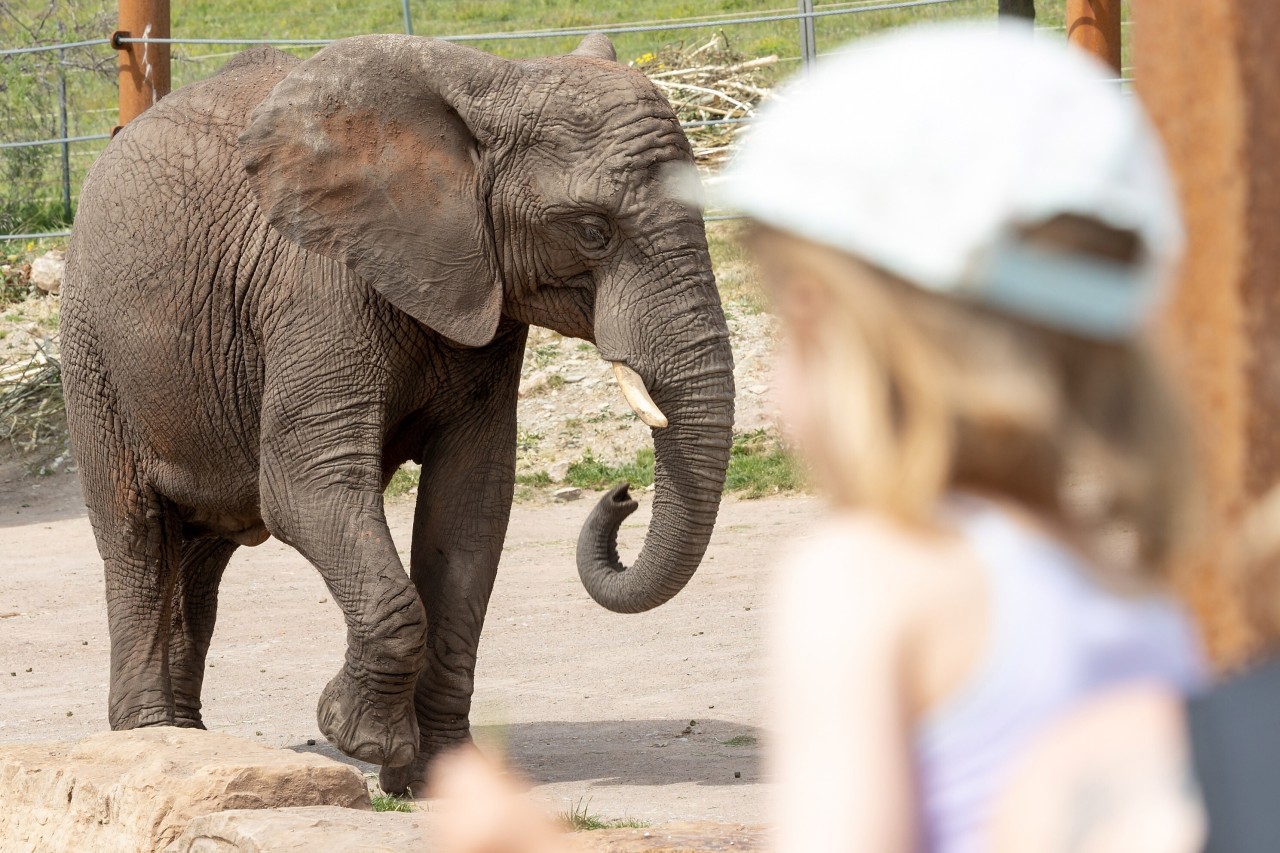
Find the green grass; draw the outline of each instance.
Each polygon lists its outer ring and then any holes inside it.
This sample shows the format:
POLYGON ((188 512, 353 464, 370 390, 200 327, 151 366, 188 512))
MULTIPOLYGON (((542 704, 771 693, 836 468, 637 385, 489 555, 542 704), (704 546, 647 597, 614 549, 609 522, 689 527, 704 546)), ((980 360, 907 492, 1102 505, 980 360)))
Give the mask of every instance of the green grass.
POLYGON ((634 460, 616 467, 598 459, 589 451, 579 460, 569 464, 565 478, 566 484, 574 487, 600 490, 610 488, 620 482, 628 482, 633 488, 643 488, 653 483, 655 460, 653 449, 646 448, 636 452, 634 460))
POLYGON ((758 738, 748 735, 738 735, 721 742, 724 745, 734 747, 752 747, 758 745, 758 738))
POLYGON ((651 826, 648 821, 629 818, 615 819, 603 819, 589 813, 589 801, 585 802, 580 800, 569 809, 560 813, 557 821, 567 829, 576 832, 609 829, 632 828, 641 829, 651 826))
POLYGON ((554 482, 550 475, 544 469, 529 473, 516 475, 516 483, 521 486, 538 487, 538 488, 552 486, 554 482))
POLYGON ((794 456, 787 451, 776 437, 762 429, 735 436, 725 485, 725 493, 741 493, 742 497, 753 498, 802 490, 805 482, 802 469, 794 456))
POLYGON ((415 806, 411 800, 384 793, 378 793, 371 796, 371 803, 374 812, 396 812, 407 813, 415 811, 415 806))
MULTIPOLYGON (((796 459, 785 449, 777 438, 764 429, 736 436, 733 443, 724 491, 751 498, 803 490, 805 482, 802 469, 796 459)), ((646 488, 654 482, 655 460, 653 449, 646 448, 637 451, 633 460, 616 465, 597 459, 589 450, 577 461, 570 464, 565 479, 566 484, 580 488, 599 490, 609 488, 621 482, 628 482, 634 488, 646 488)))
MULTIPOLYGON (((420 35, 466 34, 574 27, 596 27, 697 17, 713 19, 792 8, 775 0, 619 0, 597 4, 565 0, 411 0, 414 31, 420 35)), ((402 5, 398 0, 182 0, 171 5, 173 37, 238 38, 338 38, 367 33, 403 31, 402 5)), ((59 184, 61 161, 58 147, 0 150, 0 232, 52 230, 64 226, 59 184)), ((58 137, 58 55, 46 53, 0 59, 0 142, 58 137)), ((0 45, 15 47, 108 36, 115 27, 116 0, 9 0, 0 6, 0 45)), ((779 54, 776 75, 785 77, 798 68, 798 25, 794 20, 770 23, 612 36, 620 58, 624 63, 672 44, 701 44, 722 28, 733 50, 750 57, 779 54)), ((116 122, 116 61, 108 45, 69 50, 66 59, 70 135, 107 133, 116 122)), ((963 0, 954 4, 823 18, 814 22, 820 52, 832 52, 849 39, 912 22, 995 16, 997 0, 963 0)), ((210 76, 245 45, 177 45, 172 48, 172 79, 175 87, 210 76)), ((473 47, 513 59, 549 55, 572 51, 578 37, 469 42, 473 47)), ((107 144, 102 140, 73 144, 70 149, 73 207, 87 168, 107 144)), ((1040 25, 1063 26, 1062 0, 1040 0, 1040 25)), ((305 58, 319 48, 300 47, 286 49, 305 58)))
POLYGON ((532 350, 532 354, 535 365, 539 368, 545 367, 555 360, 560 351, 560 347, 555 344, 542 344, 532 350))
POLYGON ((420 478, 420 469, 400 467, 393 475, 384 492, 385 498, 395 498, 406 494, 413 488, 418 486, 420 478))

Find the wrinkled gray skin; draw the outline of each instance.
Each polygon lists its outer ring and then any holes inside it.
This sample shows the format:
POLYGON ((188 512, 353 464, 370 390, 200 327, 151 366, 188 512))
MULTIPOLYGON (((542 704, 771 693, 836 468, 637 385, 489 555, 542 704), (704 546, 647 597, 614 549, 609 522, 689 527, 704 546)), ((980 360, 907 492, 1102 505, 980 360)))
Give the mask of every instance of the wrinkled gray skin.
POLYGON ((304 554, 323 576, 348 625, 347 660, 318 700, 319 727, 347 755, 383 765, 384 788, 401 791, 439 750, 467 738, 476 651, 513 498, 517 385, 529 323, 595 343, 602 357, 636 370, 671 424, 654 432, 658 478, 652 526, 635 565, 618 562, 615 531, 634 506, 623 487, 607 495, 585 524, 577 554, 587 592, 608 609, 636 613, 664 603, 685 585, 701 560, 714 524, 729 453, 733 407, 732 359, 699 214, 668 197, 662 179, 672 164, 691 164, 691 150, 668 104, 643 76, 614 62, 608 40, 592 35, 570 56, 515 63, 425 37, 371 36, 339 41, 305 62, 266 48, 242 53, 217 76, 170 94, 119 133, 93 168, 84 187, 69 251, 62 309, 65 389, 70 426, 105 572, 111 642, 110 723, 116 729, 168 724, 201 727, 200 690, 221 575, 236 546, 275 536, 304 554), (407 575, 385 524, 382 489, 397 466, 411 458, 423 465, 407 575))

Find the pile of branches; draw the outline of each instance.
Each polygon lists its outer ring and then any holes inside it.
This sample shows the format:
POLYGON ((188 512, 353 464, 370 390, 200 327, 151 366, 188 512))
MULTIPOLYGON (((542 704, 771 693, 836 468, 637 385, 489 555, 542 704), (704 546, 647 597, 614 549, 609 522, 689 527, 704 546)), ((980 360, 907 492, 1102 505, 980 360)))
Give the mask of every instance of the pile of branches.
POLYGON ((718 166, 733 151, 735 138, 745 125, 742 120, 753 117, 757 108, 769 95, 774 74, 772 67, 779 61, 776 55, 747 59, 730 48, 726 37, 722 31, 705 43, 692 48, 682 45, 670 45, 654 53, 647 53, 635 60, 632 65, 647 75, 669 100, 682 122, 707 122, 728 120, 732 123, 687 127, 686 132, 700 167, 718 166))
POLYGON ((0 368, 0 442, 7 442, 22 453, 49 449, 52 444, 65 442, 65 419, 60 364, 54 343, 47 338, 36 343, 36 351, 28 357, 0 368))

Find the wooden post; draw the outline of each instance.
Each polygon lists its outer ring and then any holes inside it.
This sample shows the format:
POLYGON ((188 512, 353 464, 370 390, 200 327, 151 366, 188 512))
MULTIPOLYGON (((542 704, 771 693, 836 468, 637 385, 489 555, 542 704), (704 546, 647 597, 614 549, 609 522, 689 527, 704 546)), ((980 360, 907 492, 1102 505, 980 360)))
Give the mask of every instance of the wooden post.
POLYGON ((170 4, 169 0, 118 0, 118 30, 113 36, 113 45, 119 53, 119 114, 117 130, 126 124, 170 91, 170 46, 166 44, 149 44, 121 43, 118 39, 124 37, 170 38, 170 4))
POLYGON ((1203 554, 1191 567, 1184 585, 1203 624, 1213 655, 1220 664, 1235 664, 1254 652, 1280 647, 1280 566, 1261 566, 1247 572, 1238 571, 1239 524, 1264 494, 1280 483, 1280 243, 1274 236, 1280 217, 1280 171, 1274 163, 1280 148, 1280 77, 1273 38, 1280 30, 1280 4, 1272 0, 1219 0, 1179 3, 1162 0, 1134 0, 1136 89, 1162 135, 1179 186, 1188 236, 1188 256, 1164 326, 1170 353, 1197 416, 1212 521, 1203 554))
POLYGON ((1113 68, 1119 74, 1122 66, 1121 51, 1122 37, 1121 20, 1121 0, 1067 0, 1066 10, 1067 36, 1070 42, 1093 54, 1113 68))

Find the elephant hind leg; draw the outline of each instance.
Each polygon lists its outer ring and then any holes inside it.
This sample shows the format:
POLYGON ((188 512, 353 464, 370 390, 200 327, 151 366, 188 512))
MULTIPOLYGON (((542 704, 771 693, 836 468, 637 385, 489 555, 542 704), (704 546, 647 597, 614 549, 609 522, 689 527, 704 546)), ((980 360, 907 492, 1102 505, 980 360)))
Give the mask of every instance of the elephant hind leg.
POLYGON ((175 709, 174 724, 181 727, 204 728, 201 715, 201 691, 208 648, 215 626, 218 598, 218 587, 224 571, 237 546, 237 542, 215 537, 203 537, 182 542, 180 563, 175 583, 170 623, 169 670, 175 709))
POLYGON ((181 554, 181 524, 164 499, 146 486, 135 491, 123 490, 108 511, 95 513, 95 525, 105 564, 105 581, 111 649, 109 721, 113 730, 173 724, 176 715, 170 679, 169 654, 173 596, 181 554))

